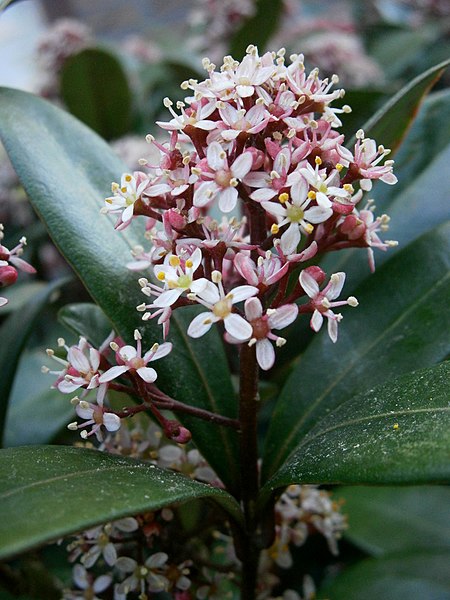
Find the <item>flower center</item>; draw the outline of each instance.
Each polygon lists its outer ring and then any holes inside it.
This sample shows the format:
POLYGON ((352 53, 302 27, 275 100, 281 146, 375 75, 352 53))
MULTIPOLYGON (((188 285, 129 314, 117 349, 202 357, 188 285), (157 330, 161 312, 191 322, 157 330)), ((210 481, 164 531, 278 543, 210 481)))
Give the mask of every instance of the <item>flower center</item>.
POLYGON ((216 172, 215 180, 217 184, 221 187, 230 187, 230 181, 232 177, 231 172, 228 170, 223 169, 216 172))
POLYGON ((179 277, 177 283, 177 287, 185 289, 189 288, 192 282, 192 278, 189 275, 185 274, 179 277))
POLYGON ((265 339, 270 332, 270 328, 268 324, 268 320, 263 318, 259 318, 251 321, 251 325, 253 329, 253 334, 252 336, 258 340, 265 339))
POLYGON ((304 212, 302 208, 294 205, 287 208, 286 217, 292 222, 300 222, 304 217, 304 212))
POLYGON ((226 318, 232 311, 232 304, 230 299, 224 298, 215 304, 212 310, 213 314, 221 319, 226 318))

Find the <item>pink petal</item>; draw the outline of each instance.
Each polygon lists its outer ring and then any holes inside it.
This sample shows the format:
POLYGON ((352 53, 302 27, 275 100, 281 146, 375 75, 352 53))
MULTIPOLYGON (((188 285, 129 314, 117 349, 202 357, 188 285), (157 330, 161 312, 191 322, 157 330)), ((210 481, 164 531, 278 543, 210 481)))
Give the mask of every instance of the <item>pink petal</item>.
POLYGON ((245 305, 245 314, 248 321, 252 321, 257 319, 262 316, 262 305, 259 299, 253 297, 246 300, 245 305))
POLYGON ((238 193, 236 188, 232 187, 228 187, 218 193, 219 201, 219 208, 222 212, 227 213, 233 210, 236 205, 238 197, 238 193))
POLYGON ((300 285, 310 298, 314 298, 318 295, 319 291, 319 286, 315 279, 306 271, 301 271, 299 278, 300 285))
POLYGON ((277 329, 281 329, 289 325, 294 322, 298 314, 298 306, 295 304, 286 304, 276 309, 276 312, 270 315, 268 321, 270 328, 277 329))
POLYGON ((233 176, 238 179, 241 179, 247 175, 251 169, 253 162, 253 157, 251 152, 245 152, 237 158, 234 162, 231 167, 231 171, 233 176))
POLYGON ((323 323, 323 317, 321 313, 317 310, 315 310, 310 321, 311 328, 317 333, 320 329, 323 323))

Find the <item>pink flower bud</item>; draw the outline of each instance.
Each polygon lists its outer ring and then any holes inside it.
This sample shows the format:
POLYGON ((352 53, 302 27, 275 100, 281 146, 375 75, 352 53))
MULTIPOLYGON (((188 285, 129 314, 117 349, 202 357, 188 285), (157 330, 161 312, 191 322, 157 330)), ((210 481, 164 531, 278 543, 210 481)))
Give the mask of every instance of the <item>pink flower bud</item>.
POLYGON ((320 285, 325 281, 326 275, 326 274, 320 267, 316 266, 310 266, 305 269, 305 270, 309 275, 313 277, 316 282, 320 285))
POLYGON ((178 443, 183 444, 187 443, 191 440, 192 436, 191 432, 187 429, 174 420, 169 420, 164 423, 164 433, 166 437, 178 443))
POLYGON ((0 287, 7 287, 12 285, 16 282, 18 275, 17 269, 9 265, 4 267, 0 267, 0 287))

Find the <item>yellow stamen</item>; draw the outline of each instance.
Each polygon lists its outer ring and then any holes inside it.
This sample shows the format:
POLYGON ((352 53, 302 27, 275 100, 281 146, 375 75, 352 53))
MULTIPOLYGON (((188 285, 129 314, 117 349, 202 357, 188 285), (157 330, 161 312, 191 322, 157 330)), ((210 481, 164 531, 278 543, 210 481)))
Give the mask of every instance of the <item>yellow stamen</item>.
POLYGON ((132 179, 131 175, 126 175, 125 177, 125 181, 130 182, 132 181, 132 179))
POLYGON ((285 192, 283 193, 281 193, 278 198, 280 203, 282 203, 282 204, 288 201, 289 199, 289 194, 285 192))
POLYGON ((319 166, 322 165, 322 161, 323 162, 321 158, 317 156, 315 159, 315 164, 319 166))
POLYGON ((277 224, 273 224, 271 227, 271 233, 274 235, 278 234, 279 230, 279 226, 277 224))
POLYGON ((180 260, 178 256, 172 255, 169 260, 169 262, 172 267, 176 267, 180 265, 180 260))
POLYGON ((312 191, 309 191, 307 195, 309 199, 314 200, 316 199, 316 192, 311 190, 312 191))
POLYGON ((344 167, 345 166, 340 163, 337 163, 336 165, 336 169, 338 172, 342 171, 342 170, 344 167))
POLYGON ((163 281, 164 281, 165 277, 165 273, 163 272, 159 272, 157 275, 158 280, 163 281))
POLYGON ((187 268, 192 268, 193 266, 193 262, 189 259, 187 260, 186 260, 185 264, 187 268))
POLYGON ((306 223, 303 228, 306 232, 306 233, 310 234, 312 233, 314 229, 313 225, 306 223))

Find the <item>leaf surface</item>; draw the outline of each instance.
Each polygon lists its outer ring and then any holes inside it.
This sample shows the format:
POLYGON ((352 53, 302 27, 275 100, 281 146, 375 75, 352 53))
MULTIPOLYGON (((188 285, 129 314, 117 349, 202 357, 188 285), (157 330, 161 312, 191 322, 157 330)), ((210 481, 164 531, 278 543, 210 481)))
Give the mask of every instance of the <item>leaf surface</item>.
POLYGON ((343 510, 348 517, 349 527, 344 536, 362 549, 375 556, 413 549, 431 550, 438 548, 450 548, 450 523, 449 518, 450 488, 442 486, 394 487, 371 487, 358 486, 337 489, 336 497, 345 501, 343 510))
POLYGON ((273 414, 264 452, 263 476, 266 480, 281 466, 288 456, 317 423, 329 412, 357 393, 407 372, 435 364, 445 358, 450 350, 450 316, 446 300, 450 295, 450 222, 427 234, 397 254, 355 292, 360 304, 351 314, 349 308, 344 314, 337 344, 333 345, 324 331, 317 335, 294 367, 281 393, 273 414))
MULTIPOLYGON (((156 341, 161 342, 161 328, 153 321, 144 325, 135 307, 144 300, 137 282, 137 274, 128 270, 126 266, 131 259, 130 250, 144 239, 142 223, 133 224, 120 234, 113 229, 113 219, 99 214, 103 198, 108 194, 112 180, 117 180, 126 168, 115 156, 109 146, 93 132, 71 116, 39 98, 18 90, 2 89, 0 93, 0 134, 17 172, 35 208, 45 222, 54 241, 119 334, 133 344, 133 330, 140 327, 146 351, 156 341)), ((204 340, 192 340, 186 336, 187 326, 194 313, 189 308, 173 313, 170 338, 174 345, 174 351, 160 363, 155 363, 162 390, 180 400, 231 417, 235 417, 236 405, 230 375, 220 337, 217 331, 211 331, 204 340)), ((184 420, 192 432, 197 445, 224 483, 232 490, 237 490, 238 442, 234 431, 192 418, 184 420)))
POLYGON ((6 558, 46 542, 95 525, 103 522, 158 509, 166 505, 198 498, 211 498, 239 523, 241 516, 239 506, 229 494, 217 488, 194 481, 180 474, 161 469, 149 463, 92 450, 52 446, 38 446, 1 450, 0 455, 0 506, 3 517, 0 524, 0 558, 6 558))
MULTIPOLYGON (((435 83, 441 76, 450 63, 450 58, 428 69, 416 77, 396 94, 369 119, 362 127, 367 137, 374 138, 378 144, 382 144, 393 151, 397 149, 408 130, 424 98, 435 83)), ((349 141, 348 147, 354 146, 355 138, 349 141)))
POLYGON ((61 96, 70 112, 106 139, 115 139, 129 132, 131 122, 132 102, 132 96, 127 77, 118 58, 108 51, 100 48, 87 48, 70 57, 63 66, 60 78, 60 90, 61 96))
POLYGON ((450 559, 450 553, 446 551, 425 553, 410 553, 400 554, 379 559, 368 559, 350 568, 344 572, 331 584, 320 590, 320 595, 324 594, 333 600, 397 600, 402 597, 411 600, 450 600, 450 578, 448 566, 450 559))
POLYGON ((0 328, 0 366, 1 370, 0 385, 0 442, 3 438, 5 422, 8 406, 8 401, 13 384, 20 356, 25 346, 26 342, 39 315, 51 298, 68 279, 64 278, 46 286, 33 296, 27 304, 18 311, 12 313, 4 322, 0 328))
POLYGON ((448 391, 450 383, 450 361, 437 366, 402 376, 384 385, 375 387, 348 400, 318 422, 297 445, 287 460, 262 491, 263 496, 294 483, 399 484, 432 483, 447 483, 450 479, 450 411, 448 391))

